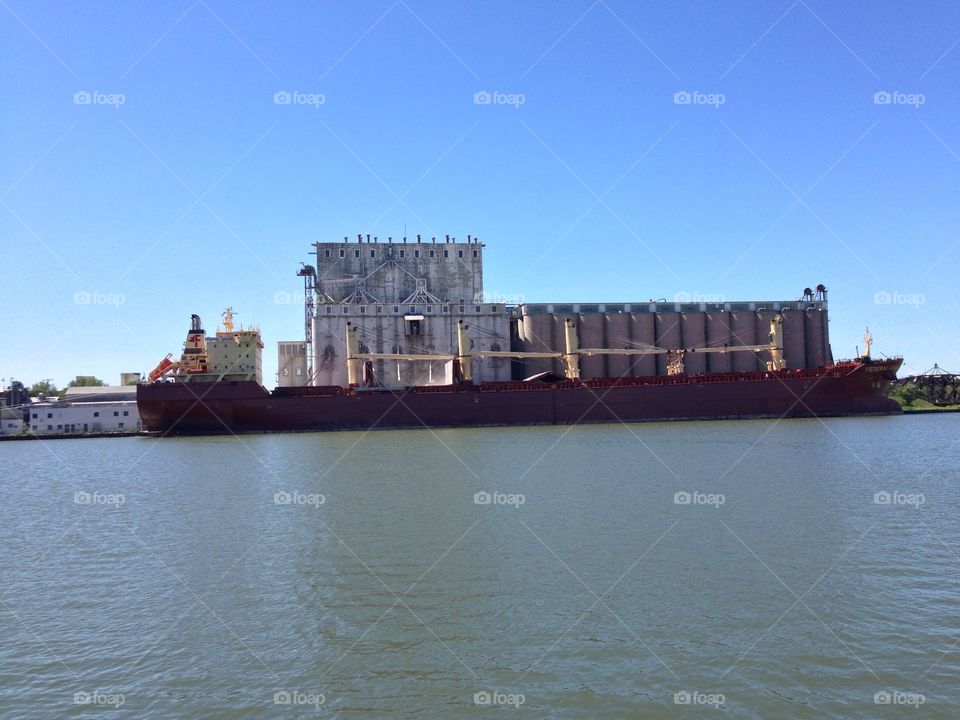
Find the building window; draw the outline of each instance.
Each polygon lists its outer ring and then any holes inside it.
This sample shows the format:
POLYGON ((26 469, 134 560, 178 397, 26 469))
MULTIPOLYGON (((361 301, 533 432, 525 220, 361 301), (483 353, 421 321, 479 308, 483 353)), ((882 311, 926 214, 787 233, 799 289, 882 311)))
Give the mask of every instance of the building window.
POLYGON ((348 306, 344 305, 343 307, 342 305, 342 314, 348 314, 349 309, 348 306))
POLYGON ((328 306, 326 308, 326 314, 330 315, 331 313, 332 315, 332 307, 328 306))
POLYGON ((449 251, 445 249, 444 252, 444 258, 448 258, 449 256, 449 251))
POLYGON ((395 314, 399 313, 399 306, 393 306, 393 313, 395 314))
POLYGON ((458 250, 458 258, 462 258, 463 256, 463 250, 461 249, 462 250, 458 250))
POLYGON ((47 430, 50 431, 53 429, 53 426, 48 424, 47 426, 47 430))
POLYGON ((378 304, 377 306, 376 304, 376 313, 382 313, 383 309, 383 306, 378 304))
POLYGON ((414 336, 419 336, 421 333, 421 321, 412 319, 407 321, 407 335, 414 336))
POLYGON ((409 312, 412 314, 415 314, 416 312, 416 306, 410 306, 409 312))
POLYGON ((371 249, 370 252, 370 256, 371 258, 375 258, 376 256, 376 251, 375 249, 371 249))
POLYGON ((93 414, 94 417, 99 417, 99 411, 95 411, 93 414))
POLYGON ((435 256, 435 252, 432 248, 429 252, 429 256, 432 258, 436 257, 435 256))
POLYGON ((415 251, 415 258, 419 258, 420 256, 420 250, 418 249, 416 250, 415 251))
POLYGON ((36 419, 38 418, 38 414, 37 413, 33 413, 32 415, 32 419, 36 419))
POLYGON ((339 251, 339 256, 340 258, 344 258, 345 256, 345 251, 342 247, 339 251))
POLYGON ((449 306, 445 305, 443 306, 442 307, 442 312, 445 313, 449 313, 450 309, 449 306))
POLYGON ((122 429, 124 427, 124 423, 123 422, 119 422, 117 427, 122 429))
POLYGON ((114 411, 113 414, 116 417, 120 416, 119 415, 119 411, 114 411))
POLYGON ((324 252, 324 257, 329 259, 331 254, 329 249, 325 249, 324 252))
POLYGON ((47 413, 47 418, 50 419, 53 417, 52 413, 47 413))
POLYGON ((355 253, 355 258, 359 258, 360 256, 360 251, 361 250, 357 249, 353 252, 355 253))
POLYGON ((433 309, 432 306, 428 305, 427 307, 426 305, 426 312, 428 313, 432 313, 433 309))
POLYGON ((404 258, 405 256, 405 251, 404 249, 400 249, 399 252, 399 256, 400 258, 404 258))
POLYGON ((296 374, 297 376, 301 376, 302 374, 302 368, 298 367, 297 369, 296 367, 296 374))
POLYGON ((475 311, 478 315, 481 311, 481 306, 475 306, 475 311))
POLYGON ((478 258, 478 252, 477 250, 473 250, 473 256, 474 258, 478 258))
POLYGON ((366 308, 365 306, 361 306, 360 309, 360 314, 366 314, 366 308))
POLYGON ((123 411, 123 415, 125 416, 129 416, 129 411, 125 411, 127 410, 123 411))
POLYGON ((498 306, 494 304, 494 305, 491 306, 491 311, 492 313, 496 313, 498 309, 498 306))

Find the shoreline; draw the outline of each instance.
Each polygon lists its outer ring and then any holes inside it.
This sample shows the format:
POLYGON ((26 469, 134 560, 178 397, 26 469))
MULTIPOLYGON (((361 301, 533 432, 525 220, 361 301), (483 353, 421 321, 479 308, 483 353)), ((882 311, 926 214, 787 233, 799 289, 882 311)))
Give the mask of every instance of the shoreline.
POLYGON ((145 436, 149 433, 145 431, 125 431, 121 432, 79 433, 55 433, 45 434, 25 433, 14 435, 0 435, 0 441, 54 440, 69 439, 103 438, 118 437, 126 437, 145 436))

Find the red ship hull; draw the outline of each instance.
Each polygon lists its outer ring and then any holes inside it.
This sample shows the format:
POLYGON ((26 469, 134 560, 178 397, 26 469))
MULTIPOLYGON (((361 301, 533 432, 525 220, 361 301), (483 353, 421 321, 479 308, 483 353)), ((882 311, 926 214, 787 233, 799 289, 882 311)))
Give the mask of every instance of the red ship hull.
POLYGON ((900 406, 886 395, 902 360, 894 360, 844 362, 812 370, 788 370, 758 373, 734 373, 635 378, 602 378, 554 383, 506 382, 409 388, 403 391, 330 387, 277 388, 272 394, 254 381, 188 382, 159 382, 137 386, 138 411, 145 430, 165 435, 188 435, 299 431, 361 430, 375 428, 419 428, 633 422, 647 421, 878 415, 900 414, 900 406))

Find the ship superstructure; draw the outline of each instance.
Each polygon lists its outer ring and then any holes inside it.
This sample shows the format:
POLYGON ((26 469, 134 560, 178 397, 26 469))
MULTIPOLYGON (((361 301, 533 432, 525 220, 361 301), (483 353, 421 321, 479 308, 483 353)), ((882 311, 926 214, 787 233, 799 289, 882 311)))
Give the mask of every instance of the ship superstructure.
POLYGON ((237 381, 253 381, 262 385, 262 355, 263 345, 258 327, 245 328, 234 326, 234 311, 231 306, 223 312, 223 330, 218 329, 213 337, 206 337, 199 314, 191 315, 191 323, 180 359, 177 363, 171 360, 172 354, 167 355, 148 376, 150 383, 168 376, 180 382, 206 383, 226 380, 237 381))

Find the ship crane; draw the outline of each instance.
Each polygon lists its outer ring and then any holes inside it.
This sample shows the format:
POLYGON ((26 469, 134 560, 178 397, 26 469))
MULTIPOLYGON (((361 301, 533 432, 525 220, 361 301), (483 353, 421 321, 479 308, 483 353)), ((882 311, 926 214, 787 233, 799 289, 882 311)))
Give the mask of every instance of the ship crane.
POLYGON ((686 353, 723 353, 743 351, 754 352, 770 351, 770 360, 766 363, 769 371, 784 369, 782 330, 782 318, 776 315, 770 322, 769 344, 695 348, 683 348, 675 350, 654 347, 627 349, 601 348, 579 348, 575 321, 567 318, 564 323, 566 352, 471 351, 468 327, 461 319, 457 325, 458 354, 361 353, 357 326, 347 322, 346 335, 348 385, 355 386, 359 384, 365 362, 378 360, 433 361, 456 361, 459 366, 459 375, 463 382, 472 382, 472 358, 537 358, 560 359, 565 363, 567 379, 580 379, 579 356, 606 355, 668 355, 668 375, 675 375, 684 373, 683 359, 686 353))

